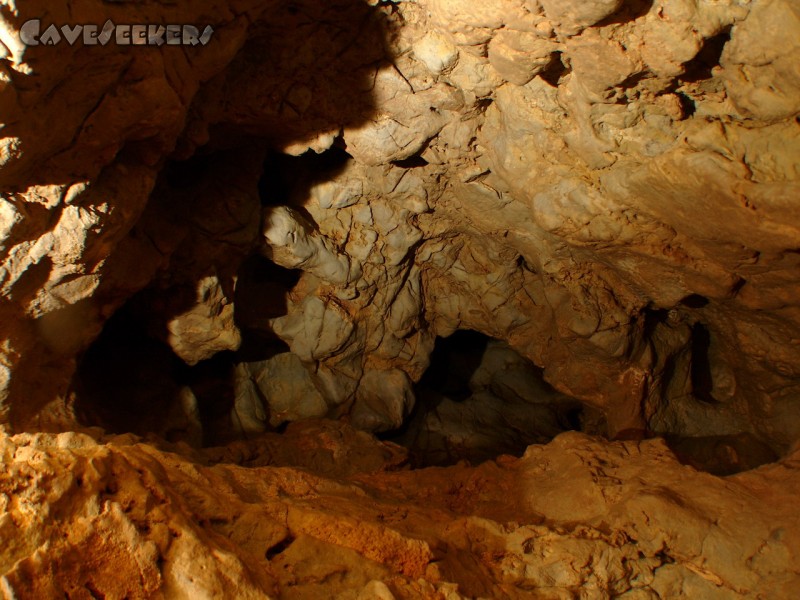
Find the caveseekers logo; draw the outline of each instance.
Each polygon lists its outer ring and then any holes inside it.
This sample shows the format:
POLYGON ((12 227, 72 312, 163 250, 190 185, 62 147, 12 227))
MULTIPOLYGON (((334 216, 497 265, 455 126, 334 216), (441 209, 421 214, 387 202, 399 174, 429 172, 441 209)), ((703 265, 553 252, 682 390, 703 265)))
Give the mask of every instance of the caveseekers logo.
POLYGON ((86 46, 100 45, 104 46, 110 42, 120 46, 127 45, 158 46, 166 45, 205 46, 211 40, 214 30, 210 25, 201 30, 193 25, 116 25, 109 19, 101 28, 97 25, 63 25, 59 27, 53 24, 43 29, 41 20, 36 19, 25 22, 20 31, 20 39, 26 46, 55 46, 64 42, 72 46, 80 40, 86 46))

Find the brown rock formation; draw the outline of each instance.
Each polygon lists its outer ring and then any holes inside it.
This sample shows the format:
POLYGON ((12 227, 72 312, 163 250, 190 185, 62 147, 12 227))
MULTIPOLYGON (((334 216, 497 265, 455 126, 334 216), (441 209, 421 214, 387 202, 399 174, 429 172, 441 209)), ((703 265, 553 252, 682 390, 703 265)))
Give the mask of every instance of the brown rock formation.
POLYGON ((0 409, 4 471, 0 479, 1 591, 11 597, 501 597, 792 597, 799 571, 792 497, 799 483, 792 447, 800 437, 800 71, 800 10, 793 0, 609 0, 189 1, 109 2, 71 0, 60 7, 32 0, 0 4, 0 409), (19 30, 32 18, 49 24, 191 24, 215 30, 206 45, 24 45, 19 30), (444 469, 403 470, 400 448, 362 433, 373 431, 409 447, 411 465, 452 464, 444 469), (525 455, 471 467, 458 459, 478 462, 507 452, 525 455))
POLYGON ((268 437, 223 452, 207 451, 189 458, 123 437, 101 444, 81 434, 23 435, 2 438, 2 455, 6 469, 0 480, 1 532, 14 543, 3 548, 1 589, 8 598, 78 597, 395 598, 671 598, 792 597, 798 581, 798 519, 793 500, 798 492, 797 455, 753 472, 721 479, 679 464, 662 441, 606 443, 578 434, 565 434, 547 446, 532 446, 521 459, 507 457, 475 467, 395 471, 399 449, 371 441, 341 425, 322 423, 290 428, 279 440, 268 437))

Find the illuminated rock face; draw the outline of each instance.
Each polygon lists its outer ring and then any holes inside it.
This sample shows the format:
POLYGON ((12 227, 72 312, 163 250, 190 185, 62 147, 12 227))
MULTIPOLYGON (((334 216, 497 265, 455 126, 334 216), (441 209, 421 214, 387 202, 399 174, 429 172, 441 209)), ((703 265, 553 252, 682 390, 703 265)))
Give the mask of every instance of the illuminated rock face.
MULTIPOLYGON (((244 530, 217 532, 187 503, 165 517, 190 546, 170 558, 166 534, 140 551, 129 594, 197 597, 196 583, 212 598, 230 576, 252 595, 291 595, 275 565, 291 565, 301 582, 331 580, 309 564, 335 547, 350 548, 337 583, 355 598, 519 595, 536 587, 555 597, 581 586, 606 594, 706 597, 761 593, 789 597, 796 561, 796 519, 781 506, 798 481, 790 456, 800 432, 800 72, 800 11, 790 0, 744 2, 459 0, 136 3, 79 0, 56 7, 35 0, 2 10, 0 116, 0 426, 9 432, 74 431, 90 426, 167 438, 186 458, 175 459, 138 445, 114 448, 77 437, 76 449, 55 449, 67 437, 18 438, 41 484, 25 484, 37 533, 27 536, 12 478, 0 491, 2 539, 18 539, 2 557, 4 594, 22 597, 91 593, 78 566, 59 584, 57 566, 100 546, 115 555, 161 517, 124 517, 125 503, 98 488, 79 493, 65 483, 49 496, 48 477, 63 478, 76 453, 107 463, 132 482, 135 468, 168 480, 129 493, 137 502, 198 484, 170 461, 206 465, 198 447, 252 438, 289 422, 326 416, 404 442, 436 463, 457 445, 468 459, 511 450, 571 428, 619 439, 665 436, 679 457, 722 475, 784 457, 782 463, 724 481, 678 466, 658 441, 616 446, 571 433, 511 464, 397 474, 400 479, 363 482, 345 468, 348 451, 319 468, 314 492, 332 506, 302 514, 326 527, 287 525, 273 509, 252 558, 244 530), (22 45, 17 32, 33 18, 44 24, 162 23, 214 28, 212 38, 194 46, 22 45), (449 360, 464 385, 431 382, 437 347, 461 329, 492 338, 476 358, 455 352, 449 360), (362 483, 383 502, 431 512, 406 527, 385 511, 363 532, 339 516, 363 511, 362 483), (491 490, 485 506, 449 504, 441 486, 448 477, 491 490), (742 513, 742 490, 752 494, 753 520, 712 533, 719 516, 742 513), (514 470, 553 473, 554 481, 504 488, 514 470), (73 538, 34 554, 72 519, 87 519, 73 538), (391 433, 408 423, 436 433, 436 446, 413 446, 413 431, 391 433), (592 483, 580 489, 566 474, 577 451, 592 483), (208 579, 197 580, 189 566, 210 547, 208 579), (526 539, 551 538, 563 558, 549 558, 526 539), (379 530, 388 537, 373 549, 355 541, 379 530), (47 510, 64 501, 64 522, 50 524, 47 510), (47 573, 40 590, 24 586, 47 573), (639 513, 654 519, 642 534, 639 513)), ((250 502, 273 505, 277 487, 252 493, 240 485, 214 499, 239 520, 250 502)), ((256 470, 206 474, 199 465, 195 476, 257 481, 256 470)), ((91 583, 113 598, 112 577, 91 583)), ((303 476, 296 474, 290 497, 302 498, 303 476)), ((101 553, 84 568, 103 572, 101 553)))
POLYGON ((400 470, 402 451, 338 423, 308 422, 292 425, 282 437, 271 433, 256 442, 238 443, 224 450, 188 454, 187 446, 156 448, 122 435, 103 446, 82 434, 0 436, 4 470, 0 477, 0 531, 8 542, 0 549, 1 589, 6 598, 106 597, 123 598, 349 598, 356 599, 567 598, 579 593, 589 597, 675 598, 794 597, 797 583, 799 518, 793 502, 800 490, 797 453, 780 463, 723 479, 680 465, 661 440, 607 443, 578 433, 565 434, 546 446, 532 446, 519 460, 509 457, 475 467, 457 466, 444 469, 400 470))

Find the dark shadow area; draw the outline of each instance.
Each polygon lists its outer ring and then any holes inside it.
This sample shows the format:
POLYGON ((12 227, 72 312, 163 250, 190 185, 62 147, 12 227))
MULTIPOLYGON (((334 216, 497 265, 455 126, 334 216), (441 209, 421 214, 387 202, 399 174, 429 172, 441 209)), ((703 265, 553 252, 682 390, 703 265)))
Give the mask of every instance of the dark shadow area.
POLYGON ((287 205, 292 203, 292 198, 303 197, 313 182, 333 179, 341 172, 352 158, 340 145, 336 144, 320 154, 310 150, 298 156, 293 156, 272 152, 268 154, 264 162, 264 169, 258 185, 259 195, 263 207, 287 205))
POLYGON ((741 433, 732 435, 695 437, 683 437, 671 435, 665 436, 665 440, 680 462, 696 469, 720 476, 726 476, 753 469, 765 464, 774 462, 779 458, 770 447, 749 433, 741 433))
POLYGON ((620 10, 594 25, 594 27, 602 27, 613 24, 624 24, 635 20, 646 15, 650 10, 654 4, 654 0, 626 0, 620 10))
POLYGON ((295 541, 295 537, 291 534, 287 534, 285 538, 276 544, 275 544, 268 549, 265 554, 265 558, 269 561, 271 561, 286 551, 291 545, 295 541))
POLYGON ((256 330, 243 330, 241 348, 237 351, 224 351, 190 366, 178 357, 166 342, 152 335, 154 327, 147 314, 149 289, 134 297, 109 320, 98 338, 81 357, 72 385, 75 412, 84 424, 101 427, 111 433, 134 433, 142 436, 155 435, 171 442, 184 441, 196 446, 214 444, 220 436, 227 436, 231 427, 230 418, 236 391, 235 366, 240 363, 262 361, 289 350, 286 344, 274 337, 256 330))
POLYGON ((463 401, 471 395, 470 381, 472 376, 480 365, 490 339, 488 336, 471 330, 460 330, 445 338, 438 338, 430 359, 430 365, 417 386, 418 391, 429 391, 456 401, 463 401))
POLYGON ((690 375, 693 395, 698 399, 712 404, 715 400, 712 395, 713 387, 713 382, 709 352, 711 344, 711 336, 707 327, 700 323, 696 323, 692 326, 691 341, 691 366, 690 375))
POLYGON ((725 45, 730 39, 730 33, 733 26, 728 26, 716 35, 705 40, 702 47, 695 57, 684 65, 684 72, 680 79, 685 82, 695 83, 712 78, 712 70, 720 64, 720 59, 725 45))
POLYGON ((564 78, 569 74, 570 70, 567 65, 562 61, 562 52, 555 52, 550 63, 539 75, 546 83, 552 87, 558 87, 564 78))
MULTIPOLYGON (((302 205, 313 182, 326 181, 340 173, 350 159, 339 137, 328 150, 291 156, 283 151, 299 152, 323 135, 334 135, 344 126, 357 126, 370 120, 376 112, 372 89, 376 71, 388 64, 386 11, 359 0, 301 0, 276 4, 249 26, 248 40, 222 75, 196 95, 173 159, 165 162, 145 210, 105 263, 101 287, 94 297, 107 315, 117 309, 94 344, 83 354, 72 387, 81 421, 117 432, 149 433, 175 439, 186 437, 196 443, 199 426, 205 442, 230 414, 235 391, 232 372, 239 363, 257 363, 289 350, 272 332, 268 320, 287 314, 288 295, 299 279, 301 272, 284 269, 260 256, 262 209, 291 203, 314 223, 302 205), (194 311, 204 301, 215 310, 232 302, 235 323, 243 338, 238 351, 223 351, 189 368, 170 348, 167 324, 194 311), (196 148, 196 131, 208 131, 204 146, 196 148)), ((138 154, 122 150, 119 160, 136 161, 138 154)), ((197 327, 212 327, 201 318, 197 327)))
POLYGON ((421 155, 418 154, 413 156, 406 159, 392 161, 392 164, 398 167, 406 169, 420 168, 429 165, 428 161, 424 159, 421 155))
POLYGON ((680 104, 682 112, 686 118, 693 116, 697 112, 697 107, 695 101, 690 97, 686 94, 682 92, 675 92, 680 104))
POLYGON ((382 438, 408 447, 412 467, 445 466, 465 460, 476 464, 505 454, 520 456, 529 445, 548 442, 558 434, 568 430, 593 429, 593 423, 587 423, 584 407, 580 402, 557 392, 544 381, 542 371, 505 344, 474 331, 461 330, 446 338, 438 338, 428 370, 415 388, 416 404, 409 418, 400 430, 386 434, 382 438))
POLYGON ((669 314, 669 310, 665 309, 645 308, 642 312, 644 329, 643 333, 645 339, 651 339, 655 333, 658 326, 667 322, 669 314))
POLYGON ((650 75, 649 71, 644 71, 636 73, 629 76, 617 85, 623 89, 631 89, 637 87, 642 80, 646 79, 650 75))
POLYGON ((709 304, 709 300, 705 297, 701 295, 697 294, 690 294, 681 300, 680 304, 688 308, 698 309, 703 308, 709 304))
POLYGON ((387 39, 391 27, 387 22, 387 11, 379 6, 372 7, 361 0, 297 0, 278 4, 260 20, 249 27, 248 40, 226 73, 223 97, 209 99, 218 104, 219 118, 210 128, 211 144, 223 145, 236 144, 240 136, 256 136, 265 140, 276 150, 306 142, 311 143, 322 133, 337 132, 340 127, 364 123, 375 114, 374 100, 371 92, 375 74, 379 67, 387 64, 387 39))
POLYGON ((302 274, 299 270, 286 269, 278 265, 258 254, 254 254, 243 261, 238 273, 234 299, 236 324, 242 330, 260 332, 266 336, 271 331, 268 320, 286 315, 288 310, 287 296, 299 281, 302 274))
POLYGON ((181 382, 187 380, 189 367, 174 354, 168 345, 148 335, 146 325, 136 313, 134 300, 120 310, 106 323, 102 333, 81 358, 73 383, 76 413, 83 423, 94 426, 100 426, 112 433, 132 432, 143 435, 149 432, 157 432, 169 440, 176 437, 167 424, 169 412, 176 402, 180 391, 181 382))

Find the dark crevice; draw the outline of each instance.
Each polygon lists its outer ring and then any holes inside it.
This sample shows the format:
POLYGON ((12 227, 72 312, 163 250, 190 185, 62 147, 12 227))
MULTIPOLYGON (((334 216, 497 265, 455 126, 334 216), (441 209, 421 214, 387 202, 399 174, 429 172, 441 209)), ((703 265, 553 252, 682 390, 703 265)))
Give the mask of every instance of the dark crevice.
POLYGON ((219 162, 220 158, 218 154, 213 152, 200 152, 185 160, 174 160, 167 162, 160 175, 164 183, 175 189, 184 189, 196 186, 198 182, 206 178, 208 173, 213 170, 215 164, 219 162))
POLYGON ((629 76, 620 83, 619 86, 624 89, 629 89, 637 87, 642 80, 649 76, 650 73, 647 71, 640 71, 642 72, 635 73, 629 76))
POLYGON ((731 288, 731 297, 735 297, 747 283, 747 280, 741 277, 740 276, 731 288))
POLYGON ((386 434, 381 438, 406 446, 409 450, 411 464, 415 467, 442 466, 465 460, 476 463, 495 458, 502 454, 521 455, 530 444, 547 442, 560 433, 569 430, 585 430, 587 423, 583 404, 555 391, 544 380, 542 370, 525 359, 505 344, 475 331, 461 330, 446 338, 438 338, 427 370, 415 388, 417 402, 410 416, 400 430, 386 434))
POLYGON ((679 303, 688 308, 697 309, 705 307, 709 304, 709 300, 705 297, 701 295, 697 294, 690 294, 681 300, 679 303))
POLYGON ((670 312, 666 309, 660 309, 648 308, 643 310, 642 314, 644 331, 643 332, 643 338, 646 340, 650 340, 655 332, 657 326, 667 321, 670 312))
POLYGON ((564 78, 569 73, 569 69, 563 61, 561 52, 555 52, 550 63, 539 75, 546 83, 553 87, 558 87, 564 78))
POLYGON ((730 34, 732 26, 728 26, 716 35, 705 40, 702 47, 695 57, 684 65, 684 72, 680 79, 685 82, 694 83, 712 78, 712 70, 720 64, 720 59, 725 45, 730 39, 730 34))
POLYGON ((463 401, 471 395, 469 384, 470 379, 479 366, 490 338, 477 332, 469 330, 461 330, 446 338, 439 338, 430 359, 430 365, 417 386, 422 389, 428 389, 456 401, 463 401))
POLYGON ((691 97, 686 94, 682 92, 675 92, 675 96, 676 95, 680 104, 683 115, 687 118, 693 116, 696 112, 697 108, 696 103, 691 97))
POLYGON ((265 554, 265 558, 270 561, 271 561, 278 556, 287 550, 296 539, 291 535, 287 535, 287 537, 282 540, 268 549, 265 554))
POLYGON ((347 164, 352 158, 340 145, 334 144, 331 148, 318 154, 311 149, 299 156, 292 156, 280 153, 272 153, 268 155, 264 163, 263 174, 258 184, 259 194, 262 206, 278 206, 292 204, 292 198, 302 197, 302 192, 308 189, 309 184, 315 180, 333 179, 347 164))
POLYGON ((693 394, 696 398, 705 402, 716 402, 712 395, 713 383, 709 353, 711 344, 711 336, 707 327, 700 323, 696 323, 692 326, 691 335, 691 364, 690 375, 693 394))
POLYGON ((647 14, 654 4, 654 0, 628 0, 620 10, 602 20, 592 27, 603 27, 614 24, 622 24, 631 22, 647 14))
POLYGON ((419 155, 415 155, 405 159, 400 160, 392 161, 392 164, 398 167, 406 169, 418 168, 426 166, 429 164, 428 161, 423 158, 419 155))

